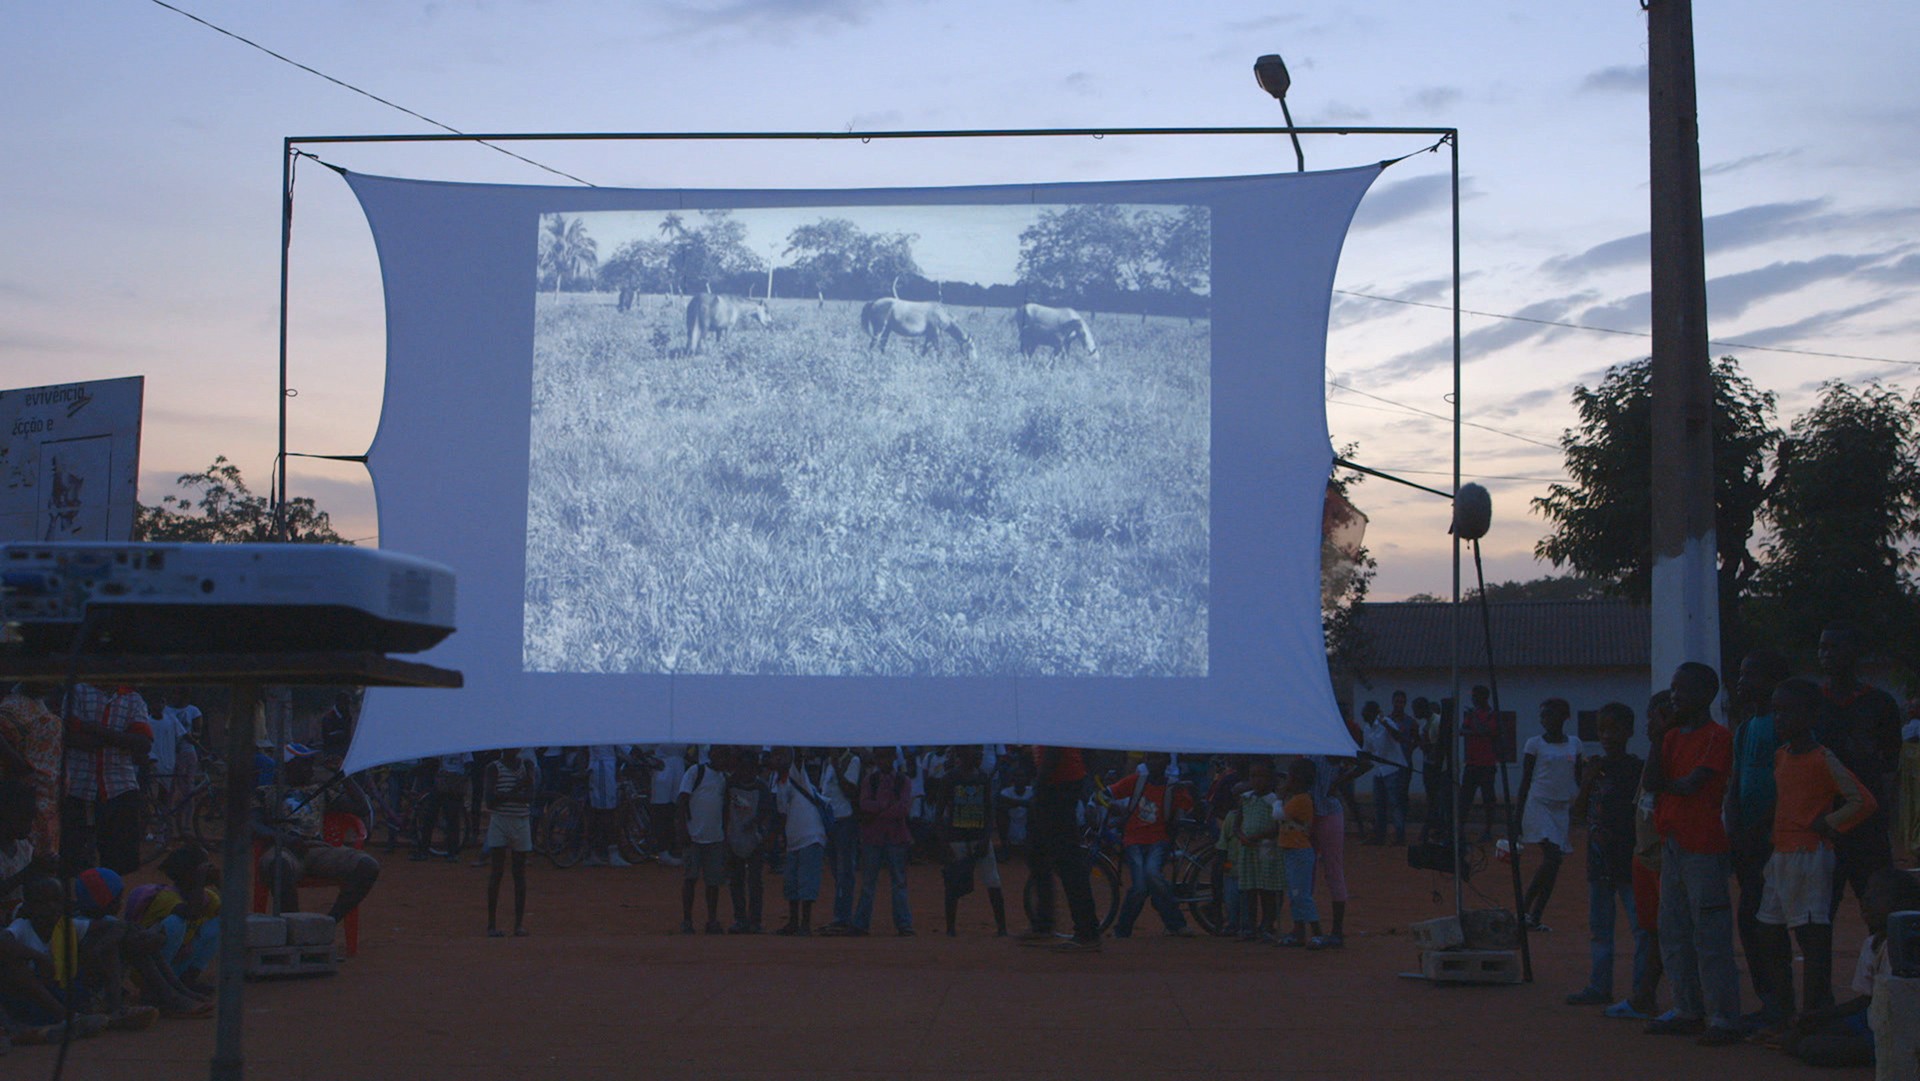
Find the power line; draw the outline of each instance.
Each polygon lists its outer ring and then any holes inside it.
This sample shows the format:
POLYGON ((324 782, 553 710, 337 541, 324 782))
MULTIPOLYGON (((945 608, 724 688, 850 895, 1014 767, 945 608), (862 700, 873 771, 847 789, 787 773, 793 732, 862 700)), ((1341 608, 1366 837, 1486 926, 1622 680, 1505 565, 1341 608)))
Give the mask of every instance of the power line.
MULTIPOLYGON (((1863 355, 1819 351, 1718 340, 1709 340, 1709 345, 1732 349, 1770 352, 1813 357, 1879 363, 1920 368, 1920 362, 1863 355)), ((1648 332, 1632 331, 1554 320, 1461 308, 1461 313, 1481 317, 1598 333, 1649 339, 1653 336, 1648 332)), ((1338 289, 1334 289, 1337 294, 1376 301, 1452 312, 1452 306, 1338 289)))
MULTIPOLYGON (((1410 412, 1451 423, 1454 418, 1365 391, 1329 379, 1327 386, 1403 408, 1410 412)), ((1461 420, 1461 424, 1555 451, 1561 451, 1563 447, 1473 421, 1461 420)))
MULTIPOLYGON (((463 136, 467 133, 286 56, 239 34, 218 25, 163 0, 150 0, 155 4, 285 63, 355 93, 450 133, 463 136)), ((559 169, 544 164, 483 139, 478 139, 479 144, 548 172, 590 187, 598 187, 590 182, 559 169)))

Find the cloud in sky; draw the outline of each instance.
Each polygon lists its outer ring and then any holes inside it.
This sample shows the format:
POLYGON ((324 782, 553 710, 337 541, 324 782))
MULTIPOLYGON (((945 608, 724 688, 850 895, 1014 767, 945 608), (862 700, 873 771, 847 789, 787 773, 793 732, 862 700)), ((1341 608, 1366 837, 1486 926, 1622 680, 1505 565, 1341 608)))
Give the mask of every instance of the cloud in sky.
MULTIPOLYGON (((1362 202, 1353 220, 1352 228, 1357 231, 1377 228, 1427 212, 1448 207, 1452 201, 1450 174, 1435 173, 1375 186, 1362 202)), ((1478 196, 1472 178, 1463 176, 1461 180, 1461 198, 1463 202, 1478 196)))
POLYGON ((1905 295, 1890 295, 1876 298, 1851 306, 1823 311, 1789 323, 1743 332, 1737 336, 1743 345, 1780 345, 1799 342, 1843 326, 1852 319, 1881 310, 1904 299, 1905 295))
POLYGON ((663 5, 656 9, 679 34, 694 34, 715 30, 744 30, 752 32, 782 32, 795 27, 844 27, 861 25, 880 4, 879 0, 726 0, 721 3, 680 3, 663 5))
POLYGON ((1462 89, 1456 86, 1446 85, 1437 85, 1422 88, 1409 95, 1407 100, 1410 107, 1431 112, 1441 111, 1459 102, 1464 96, 1462 89))
POLYGON ((1578 90, 1583 93, 1645 93, 1648 85, 1648 66, 1643 65, 1619 65, 1602 68, 1591 72, 1582 79, 1578 90))
POLYGON ((1722 276, 1708 281, 1709 312, 1715 319, 1737 316, 1760 301, 1795 291, 1818 282, 1846 277, 1861 268, 1881 261, 1884 256, 1832 254, 1809 260, 1777 262, 1757 269, 1722 276))
POLYGON ((1729 174, 1761 163, 1797 156, 1800 152, 1798 148, 1773 150, 1749 155, 1728 161, 1716 163, 1702 167, 1701 172, 1702 177, 1708 177, 1729 174))
MULTIPOLYGON (((1805 222, 1828 204, 1825 198, 1759 204, 1704 217, 1702 222, 1705 250, 1709 254, 1738 249, 1771 241, 1789 233, 1796 224, 1805 222)), ((1641 232, 1603 242, 1575 255, 1554 257, 1542 264, 1542 269, 1563 279, 1572 279, 1595 272, 1629 266, 1644 266, 1650 261, 1650 232, 1641 232)))
MULTIPOLYGON (((1532 322, 1502 320, 1464 333, 1461 338, 1462 364, 1472 363, 1500 350, 1534 339, 1566 332, 1561 329, 1532 322)), ((1369 385, 1376 385, 1421 374, 1451 363, 1453 354, 1452 339, 1446 338, 1400 354, 1363 372, 1369 385)), ((1591 293, 1580 293, 1529 304, 1513 314, 1524 319, 1564 320, 1575 305, 1591 299, 1591 293)))
MULTIPOLYGON (((1775 262, 1763 267, 1712 278, 1707 283, 1710 318, 1717 320, 1733 319, 1762 302, 1825 281, 1867 276, 1862 271, 1886 260, 1885 254, 1832 254, 1809 260, 1775 262)), ((1617 330, 1644 331, 1651 325, 1650 292, 1641 292, 1584 309, 1574 322, 1617 330)), ((1772 344, 1757 342, 1744 332, 1739 339, 1750 344, 1772 344)), ((1920 262, 1910 269, 1920 275, 1920 262)))
POLYGON ((1329 102, 1320 109, 1319 117, 1322 121, 1332 124, 1370 120, 1372 116, 1371 110, 1335 100, 1329 102))

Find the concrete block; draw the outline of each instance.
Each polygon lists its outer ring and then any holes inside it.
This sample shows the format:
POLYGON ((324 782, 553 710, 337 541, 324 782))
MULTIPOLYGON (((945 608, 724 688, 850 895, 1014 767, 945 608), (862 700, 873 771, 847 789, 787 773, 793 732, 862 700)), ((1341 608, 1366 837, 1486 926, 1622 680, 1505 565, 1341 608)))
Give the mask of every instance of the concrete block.
POLYGON ((1463 913, 1461 919, 1465 948, 1473 950, 1515 950, 1519 944, 1517 919, 1511 910, 1496 908, 1470 910, 1463 913))
POLYGON ((286 945, 288 940, 288 930, 285 918, 261 914, 248 914, 246 924, 246 944, 249 949, 281 947, 286 945))
POLYGON ((337 971, 337 962, 331 945, 321 946, 287 946, 249 950, 245 974, 248 979, 272 978, 294 976, 331 975, 337 971))
POLYGON ((329 945, 334 941, 335 921, 328 915, 316 913, 288 913, 283 916, 287 926, 287 946, 320 946, 329 945))
POLYGON ((1458 917, 1448 916, 1414 923, 1410 927, 1416 948, 1422 952, 1446 950, 1463 946, 1465 942, 1462 922, 1458 917))
POLYGON ((1522 965, 1517 951, 1446 950, 1422 954, 1422 973, 1431 981, 1445 983, 1507 984, 1520 983, 1522 976, 1522 965))

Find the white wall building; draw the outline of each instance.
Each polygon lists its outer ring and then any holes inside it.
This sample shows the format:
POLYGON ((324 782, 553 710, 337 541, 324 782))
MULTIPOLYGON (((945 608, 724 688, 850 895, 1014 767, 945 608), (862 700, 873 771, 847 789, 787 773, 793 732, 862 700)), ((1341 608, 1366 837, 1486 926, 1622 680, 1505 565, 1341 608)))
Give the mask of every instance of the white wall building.
MULTIPOLYGON (((1651 624, 1648 610, 1622 600, 1506 602, 1489 605, 1499 709, 1514 716, 1515 749, 1540 732, 1539 705, 1550 696, 1567 699, 1581 728, 1573 730, 1591 741, 1593 714, 1604 704, 1617 700, 1633 708, 1637 720, 1633 753, 1646 755, 1645 710, 1650 693, 1651 624)), ((1362 604, 1356 623, 1365 636, 1363 677, 1345 689, 1349 714, 1357 720, 1366 702, 1375 701, 1387 712, 1395 690, 1437 702, 1452 695, 1452 617, 1449 603, 1402 602, 1362 604)), ((1461 699, 1469 703, 1474 684, 1491 685, 1481 611, 1475 603, 1460 608, 1461 699)), ((1519 772, 1515 767, 1509 778, 1517 791, 1519 772)))

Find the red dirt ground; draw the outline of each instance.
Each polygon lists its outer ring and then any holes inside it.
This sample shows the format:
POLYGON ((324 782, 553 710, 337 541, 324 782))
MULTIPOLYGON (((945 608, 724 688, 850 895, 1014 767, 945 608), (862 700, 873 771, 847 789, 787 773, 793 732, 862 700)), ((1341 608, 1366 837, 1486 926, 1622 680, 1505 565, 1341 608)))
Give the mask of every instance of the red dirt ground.
MULTIPOLYGON (((1397 850, 1349 847, 1354 897, 1346 950, 1312 953, 1210 939, 1164 939, 1150 911, 1133 940, 1108 942, 1100 955, 1059 956, 994 939, 983 893, 962 900, 960 938, 941 935, 938 869, 916 865, 910 874, 917 938, 678 937, 678 871, 651 865, 630 870, 556 869, 533 858, 528 939, 484 938, 484 870, 387 856, 384 876, 363 911, 360 955, 333 977, 248 984, 245 1023, 248 1076, 278 1081, 407 1078, 743 1078, 1002 1079, 1151 1077, 1154 1081, 1255 1077, 1409 1079, 1553 1078, 1616 1081, 1660 1077, 1765 1079, 1809 1076, 1808 1068, 1757 1046, 1708 1049, 1560 1002, 1584 983, 1586 886, 1579 856, 1568 862, 1547 918, 1554 931, 1533 937, 1536 983, 1513 987, 1439 987, 1398 975, 1417 966, 1407 923, 1452 912, 1451 880, 1406 869, 1397 850)), ((165 1021, 145 1034, 109 1034, 74 1045, 67 1076, 104 1081, 206 1077, 214 1030, 211 1021, 165 1021)), ((1836 938, 1836 989, 1842 996, 1864 930, 1849 897, 1836 938)), ((15 1048, 0 1070, 7 1079, 51 1076, 51 1049, 15 1048)), ((1497 897, 1508 882, 1498 864, 1472 883, 1497 897)), ((777 878, 768 877, 769 924, 784 916, 777 878)), ((1008 890, 1016 911, 1024 869, 1008 864, 1008 890)), ((1618 982, 1624 987, 1630 943, 1623 932, 1618 982)))

